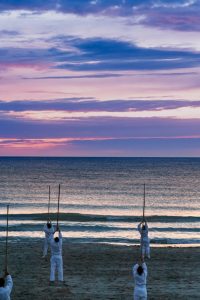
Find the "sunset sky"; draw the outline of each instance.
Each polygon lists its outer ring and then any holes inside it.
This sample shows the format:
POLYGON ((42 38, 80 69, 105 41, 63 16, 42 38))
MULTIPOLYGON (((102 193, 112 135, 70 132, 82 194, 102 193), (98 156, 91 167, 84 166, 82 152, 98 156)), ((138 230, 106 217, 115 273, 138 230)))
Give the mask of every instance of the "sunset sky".
POLYGON ((200 0, 47 0, 0 0, 0 155, 29 156, 200 156, 200 0))

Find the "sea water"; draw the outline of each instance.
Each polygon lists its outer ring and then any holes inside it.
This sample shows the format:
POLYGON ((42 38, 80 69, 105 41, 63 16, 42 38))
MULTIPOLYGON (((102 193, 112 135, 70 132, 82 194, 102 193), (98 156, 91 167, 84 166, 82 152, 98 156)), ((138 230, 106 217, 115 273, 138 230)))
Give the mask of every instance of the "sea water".
POLYGON ((200 158, 30 158, 20 157, 16 158, 2 157, 0 161, 0 238, 3 239, 5 235, 6 215, 6 205, 10 204, 9 229, 9 236, 11 240, 31 238, 38 239, 43 237, 42 229, 47 219, 48 201, 48 187, 51 186, 51 204, 50 209, 53 224, 56 220, 58 192, 58 185, 61 184, 60 209, 60 226, 64 237, 70 242, 93 242, 125 244, 139 244, 139 235, 137 231, 137 225, 142 219, 144 182, 146 186, 146 205, 145 214, 149 225, 151 242, 155 245, 200 245, 200 158))

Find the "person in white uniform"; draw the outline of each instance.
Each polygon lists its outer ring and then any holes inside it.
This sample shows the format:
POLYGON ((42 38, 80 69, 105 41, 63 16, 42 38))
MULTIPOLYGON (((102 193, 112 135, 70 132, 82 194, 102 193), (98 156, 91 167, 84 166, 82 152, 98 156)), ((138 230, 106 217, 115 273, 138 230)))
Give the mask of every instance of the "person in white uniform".
POLYGON ((141 240, 140 238, 141 244, 141 249, 142 259, 144 260, 145 256, 146 257, 150 259, 150 240, 148 236, 148 226, 146 220, 145 220, 141 222, 140 222, 138 226, 138 231, 140 232, 141 240))
POLYGON ((136 300, 147 300, 147 290, 146 286, 147 272, 147 267, 145 262, 143 260, 142 264, 138 264, 138 263, 133 266, 134 287, 134 295, 133 299, 136 300))
POLYGON ((58 281, 63 282, 63 268, 62 249, 62 236, 61 232, 59 228, 58 228, 55 230, 59 232, 59 234, 58 236, 51 239, 51 244, 50 242, 51 248, 51 266, 50 279, 50 283, 54 283, 55 281, 55 273, 57 270, 58 274, 58 281))
POLYGON ((47 254, 48 250, 48 248, 50 245, 51 240, 53 237, 55 230, 54 232, 54 228, 50 220, 50 218, 44 226, 44 229, 43 230, 45 234, 44 246, 43 251, 43 258, 45 258, 47 254))
POLYGON ((10 295, 12 290, 13 284, 12 278, 10 274, 6 271, 5 272, 5 276, 2 278, 0 278, 0 300, 10 300, 10 295))

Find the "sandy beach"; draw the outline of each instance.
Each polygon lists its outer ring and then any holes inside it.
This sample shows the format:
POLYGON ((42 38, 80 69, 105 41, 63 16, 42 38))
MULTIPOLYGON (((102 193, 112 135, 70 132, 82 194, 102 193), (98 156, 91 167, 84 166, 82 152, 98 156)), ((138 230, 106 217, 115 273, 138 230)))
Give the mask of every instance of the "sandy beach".
MULTIPOLYGON (((49 256, 47 261, 41 258, 41 253, 42 246, 41 242, 21 242, 9 244, 9 270, 13 277, 14 283, 14 287, 11 299, 20 300, 37 300, 41 299, 45 300, 52 299, 56 300, 67 299, 79 299, 83 300, 104 299, 132 299, 133 289, 133 282, 131 269, 133 264, 137 259, 139 251, 138 247, 133 247, 98 244, 68 244, 65 242, 63 247, 64 269, 64 275, 67 286, 59 286, 56 282, 55 286, 49 286, 49 268, 50 270, 49 256)), ((199 299, 200 291, 200 270, 199 266, 200 248, 152 248, 152 257, 148 264, 148 299, 186 299, 190 300, 195 299, 199 299)), ((2 266, 4 245, 1 242, 1 248, 0 257, 2 266)))

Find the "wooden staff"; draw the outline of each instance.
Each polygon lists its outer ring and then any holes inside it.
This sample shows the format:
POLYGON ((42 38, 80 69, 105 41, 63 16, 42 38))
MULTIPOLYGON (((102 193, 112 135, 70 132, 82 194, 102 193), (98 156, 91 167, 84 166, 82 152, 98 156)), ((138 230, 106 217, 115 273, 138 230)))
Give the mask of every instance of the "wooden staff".
POLYGON ((57 227, 58 229, 59 219, 59 212, 60 198, 60 183, 59 185, 58 197, 58 201, 57 212, 57 227))
POLYGON ((49 195, 48 208, 48 221, 50 218, 49 219, 50 206, 50 185, 49 187, 49 195))
POLYGON ((145 219, 145 203, 146 205, 145 201, 146 203, 145 194, 145 185, 144 183, 144 188, 143 201, 143 222, 145 219))
POLYGON ((8 223, 9 209, 9 205, 7 205, 7 219, 6 234, 6 242, 5 257, 5 271, 7 271, 8 261, 8 223))

